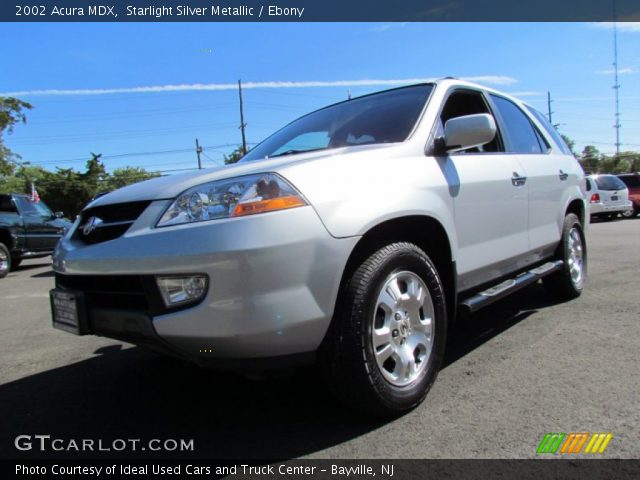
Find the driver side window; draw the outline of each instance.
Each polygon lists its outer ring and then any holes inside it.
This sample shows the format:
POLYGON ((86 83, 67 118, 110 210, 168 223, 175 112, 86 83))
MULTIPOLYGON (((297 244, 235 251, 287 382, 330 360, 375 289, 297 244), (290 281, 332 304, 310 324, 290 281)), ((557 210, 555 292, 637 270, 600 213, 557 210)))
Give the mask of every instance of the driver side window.
MULTIPOLYGON (((463 116, 477 114, 492 114, 481 93, 470 90, 456 90, 449 96, 441 113, 437 128, 436 138, 444 136, 444 126, 448 120, 463 116)), ((499 130, 495 137, 491 142, 484 145, 457 152, 455 153, 487 153, 504 152, 503 144, 499 130)))

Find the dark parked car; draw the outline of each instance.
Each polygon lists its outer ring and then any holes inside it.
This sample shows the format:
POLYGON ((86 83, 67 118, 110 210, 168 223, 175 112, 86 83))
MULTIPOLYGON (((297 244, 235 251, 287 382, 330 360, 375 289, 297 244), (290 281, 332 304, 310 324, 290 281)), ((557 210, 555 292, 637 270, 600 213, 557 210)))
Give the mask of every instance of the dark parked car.
POLYGON ((4 278, 12 268, 17 267, 23 259, 44 257, 51 254, 60 238, 64 235, 72 224, 63 218, 62 212, 53 213, 45 203, 41 201, 33 202, 28 195, 12 194, 1 194, 0 199, 0 278, 4 278))
POLYGON ((640 173, 636 172, 637 173, 619 174, 618 176, 625 184, 629 191, 629 199, 632 203, 632 208, 622 213, 625 218, 632 218, 636 216, 640 213, 640 173))

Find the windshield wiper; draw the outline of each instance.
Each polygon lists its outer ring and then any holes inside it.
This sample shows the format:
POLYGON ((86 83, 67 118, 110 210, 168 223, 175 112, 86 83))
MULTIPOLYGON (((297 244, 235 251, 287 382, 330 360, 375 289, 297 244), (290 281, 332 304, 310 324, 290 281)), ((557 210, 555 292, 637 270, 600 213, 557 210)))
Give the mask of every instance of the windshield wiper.
POLYGON ((304 150, 291 149, 274 155, 269 155, 266 157, 271 158, 272 158, 284 156, 301 153, 305 153, 317 151, 324 150, 328 149, 330 147, 319 147, 321 148, 316 148, 304 150))

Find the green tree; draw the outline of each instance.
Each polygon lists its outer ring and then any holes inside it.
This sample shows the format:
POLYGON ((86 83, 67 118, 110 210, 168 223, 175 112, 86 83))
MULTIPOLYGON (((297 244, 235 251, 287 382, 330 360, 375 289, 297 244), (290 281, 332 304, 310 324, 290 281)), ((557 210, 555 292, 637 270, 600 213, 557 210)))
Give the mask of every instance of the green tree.
POLYGON ((129 167, 120 168, 114 169, 101 186, 100 191, 108 192, 131 184, 157 177, 161 174, 155 172, 149 172, 143 168, 137 167, 129 167))
POLYGON ((591 145, 585 146, 579 159, 582 166, 586 173, 594 173, 598 172, 600 160, 600 152, 596 147, 591 145))
POLYGON ((31 109, 33 105, 18 99, 10 97, 0 97, 0 175, 10 175, 14 172, 14 167, 11 161, 20 157, 3 144, 3 135, 5 131, 9 134, 13 132, 13 126, 18 123, 26 123, 26 117, 25 110, 31 109))
POLYGON ((227 164, 232 164, 237 162, 244 156, 243 153, 242 146, 239 146, 228 155, 224 154, 224 163, 227 164))
POLYGON ((563 134, 560 135, 569 148, 574 157, 577 157, 577 155, 574 149, 575 145, 575 142, 569 137, 563 134))

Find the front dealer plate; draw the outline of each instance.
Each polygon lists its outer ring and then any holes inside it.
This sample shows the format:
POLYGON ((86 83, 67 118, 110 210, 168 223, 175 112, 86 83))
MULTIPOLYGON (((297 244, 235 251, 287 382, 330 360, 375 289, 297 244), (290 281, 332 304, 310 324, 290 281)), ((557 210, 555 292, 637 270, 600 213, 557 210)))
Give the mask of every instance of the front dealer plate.
POLYGON ((84 304, 82 296, 74 292, 63 290, 55 289, 50 291, 50 296, 52 312, 53 327, 71 333, 78 335, 85 333, 83 328, 84 310, 84 304))

